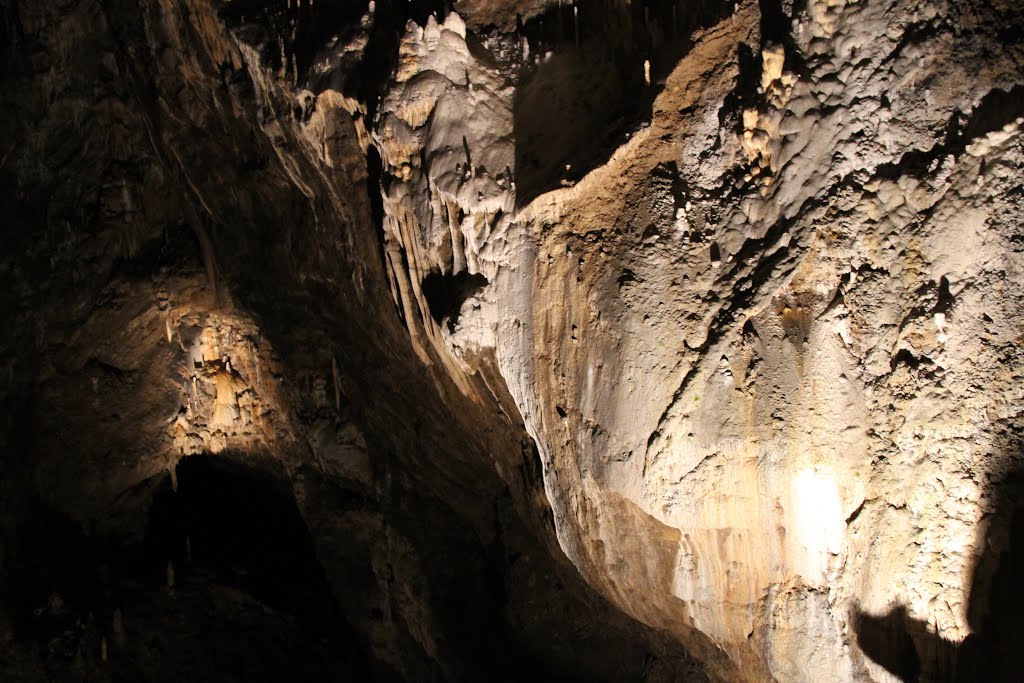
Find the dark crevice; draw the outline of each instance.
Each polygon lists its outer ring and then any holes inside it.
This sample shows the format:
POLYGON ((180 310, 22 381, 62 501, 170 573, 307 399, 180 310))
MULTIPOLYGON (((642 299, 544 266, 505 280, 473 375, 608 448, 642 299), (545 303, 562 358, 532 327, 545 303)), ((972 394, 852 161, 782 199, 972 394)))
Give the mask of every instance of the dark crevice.
POLYGON ((1016 85, 1009 90, 995 89, 986 94, 964 121, 960 111, 954 111, 947 123, 943 140, 928 150, 911 150, 904 153, 897 162, 880 165, 876 170, 876 178, 894 179, 904 175, 922 177, 930 173, 933 163, 949 155, 957 157, 975 140, 1002 128, 1024 114, 1024 85, 1016 85))
POLYGON ((719 264, 721 261, 721 251, 718 243, 713 241, 710 246, 709 254, 711 263, 715 265, 719 264))
POLYGON ((929 20, 910 24, 905 28, 895 48, 882 60, 882 66, 896 61, 906 48, 917 44, 935 40, 940 33, 947 28, 943 20, 929 20))
POLYGON ((367 176, 366 185, 367 195, 369 202, 371 222, 379 238, 377 243, 379 257, 383 272, 388 274, 386 250, 386 241, 384 233, 384 215, 382 185, 382 179, 384 178, 383 165, 379 152, 375 146, 371 145, 367 148, 366 161, 367 176))
MULTIPOLYGON (((375 120, 377 107, 398 64, 398 48, 406 29, 407 22, 411 20, 420 25, 426 25, 429 16, 435 15, 442 22, 447 15, 447 2, 443 0, 377 0, 375 7, 374 20, 367 45, 357 68, 338 69, 336 73, 343 73, 345 80, 343 87, 333 87, 366 104, 368 110, 367 119, 371 121, 375 120)), ((314 91, 321 90, 327 84, 322 76, 320 82, 310 83, 314 91)), ((342 76, 328 74, 335 80, 342 76)))
POLYGON ((726 94, 723 104, 718 113, 719 121, 719 127, 723 130, 728 130, 731 126, 737 135, 742 134, 742 110, 760 104, 760 95, 758 91, 762 70, 761 58, 747 43, 740 43, 737 47, 737 74, 735 87, 726 94))
POLYGON ((938 313, 947 314, 951 309, 954 303, 954 299, 951 293, 948 279, 944 276, 941 276, 938 288, 937 302, 933 313, 938 313))
POLYGON ((761 17, 760 29, 762 46, 775 44, 783 46, 785 55, 784 69, 798 74, 802 76, 806 75, 806 68, 802 60, 802 52, 797 46, 793 38, 791 29, 794 19, 799 13, 801 9, 791 6, 797 3, 780 0, 758 0, 761 17), (789 14, 783 5, 791 5, 789 14))
POLYGON ((437 269, 427 275, 421 284, 421 288, 426 299, 431 316, 438 325, 446 321, 450 331, 454 332, 459 319, 461 306, 468 299, 483 289, 488 283, 486 277, 478 273, 472 274, 466 271, 448 275, 443 274, 437 269))
POLYGON ((617 279, 617 283, 620 289, 630 284, 639 282, 638 278, 634 272, 628 268, 624 268, 617 279))
POLYGON ((676 162, 673 161, 660 164, 651 172, 651 178, 663 182, 667 182, 673 201, 674 208, 677 210, 684 207, 689 193, 686 181, 680 173, 676 162))
POLYGON ((517 202, 523 206, 542 193, 574 183, 603 162, 639 128, 651 119, 652 105, 668 74, 693 46, 693 32, 716 23, 731 13, 732 4, 707 0, 686 4, 666 0, 620 3, 586 2, 553 7, 526 22, 521 31, 530 51, 518 75, 514 111, 516 150, 517 202), (645 66, 649 68, 650 84, 646 80, 645 66))
POLYGON ((1000 129, 1024 115, 1024 85, 1018 84, 1007 90, 996 88, 987 93, 973 110, 963 126, 963 130, 959 140, 961 149, 974 140, 1000 129))
POLYGON ((848 526, 855 522, 860 515, 863 511, 867 500, 865 499, 854 509, 846 519, 845 522, 848 526))
POLYGON ((895 371, 899 366, 905 366, 913 370, 919 369, 922 364, 932 364, 931 360, 924 356, 915 356, 910 350, 903 348, 898 351, 893 357, 890 363, 891 370, 895 371))

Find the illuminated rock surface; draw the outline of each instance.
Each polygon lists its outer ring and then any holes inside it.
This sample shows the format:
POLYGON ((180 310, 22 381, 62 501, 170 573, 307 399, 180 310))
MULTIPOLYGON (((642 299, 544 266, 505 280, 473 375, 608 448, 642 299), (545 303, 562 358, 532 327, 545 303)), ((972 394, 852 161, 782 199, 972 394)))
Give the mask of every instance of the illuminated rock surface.
POLYGON ((8 226, 0 273, 6 321, 0 352, 4 409, 0 430, 0 675, 9 680, 738 680, 762 681, 1017 680, 1021 661, 1022 435, 1024 292, 1024 15, 1016 3, 842 2, 702 4, 461 0, 451 7, 418 2, 92 0, 7 3, 3 7, 2 203, 8 226))

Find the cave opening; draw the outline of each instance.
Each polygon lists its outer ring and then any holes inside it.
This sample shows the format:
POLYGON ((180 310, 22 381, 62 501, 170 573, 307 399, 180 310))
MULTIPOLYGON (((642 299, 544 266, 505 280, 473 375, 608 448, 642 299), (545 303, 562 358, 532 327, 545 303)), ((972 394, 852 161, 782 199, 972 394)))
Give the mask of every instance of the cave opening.
POLYGON ((79 524, 38 496, 25 502, 26 522, 4 539, 11 558, 9 584, 0 593, 0 601, 11 616, 9 645, 17 651, 37 653, 50 680, 168 681, 391 680, 369 656, 366 644, 355 636, 321 567, 311 536, 279 465, 269 459, 205 454, 182 458, 176 469, 177 491, 168 474, 145 481, 134 491, 130 513, 147 519, 139 534, 123 528, 100 530, 96 523, 79 524))
POLYGON ((163 572, 170 561, 178 579, 199 575, 244 591, 267 605, 296 616, 299 625, 321 635, 328 635, 339 626, 340 614, 317 558, 312 539, 291 492, 282 481, 232 458, 204 454, 183 458, 176 467, 177 491, 165 489, 159 493, 151 511, 148 538, 150 567, 163 572))
POLYGON ((276 680, 296 676, 302 680, 362 680, 370 676, 367 661, 351 631, 317 557, 313 541, 287 480, 274 474, 274 463, 260 459, 257 466, 247 461, 248 456, 198 454, 181 459, 176 468, 176 491, 167 478, 154 498, 142 551, 137 556, 149 585, 160 582, 162 598, 172 604, 178 620, 193 625, 168 637, 166 658, 174 662, 196 646, 192 631, 240 631, 217 639, 217 647, 198 659, 204 668, 203 677, 240 674, 251 680, 276 680))

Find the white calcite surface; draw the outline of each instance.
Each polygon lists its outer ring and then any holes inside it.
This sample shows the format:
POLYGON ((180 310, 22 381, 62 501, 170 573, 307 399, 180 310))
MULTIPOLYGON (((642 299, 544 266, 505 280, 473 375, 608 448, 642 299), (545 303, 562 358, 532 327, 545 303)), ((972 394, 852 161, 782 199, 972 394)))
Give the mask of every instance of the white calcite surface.
POLYGON ((929 637, 956 646, 972 632, 968 603, 986 598, 973 570, 988 547, 986 519, 1010 514, 998 504, 1001 482, 1020 465, 1021 330, 1024 325, 1020 192, 1024 154, 1021 49, 995 40, 986 18, 939 3, 813 2, 792 17, 786 45, 761 37, 757 4, 741 3, 730 17, 699 33, 654 102, 651 122, 575 185, 516 202, 514 86, 471 56, 458 15, 406 31, 397 81, 387 94, 373 137, 384 163, 385 240, 395 295, 412 335, 469 392, 478 392, 470 377, 497 368, 543 458, 545 483, 561 547, 589 582, 630 615, 679 637, 722 678, 784 681, 893 680, 893 674, 859 647, 858 624, 902 608, 914 631, 921 675, 928 680, 949 663, 928 655, 929 637), (424 292, 429 274, 438 279, 482 274, 477 286, 438 316, 424 292), (755 83, 736 106, 740 80, 755 83), (760 57, 741 64, 743 51, 760 57))

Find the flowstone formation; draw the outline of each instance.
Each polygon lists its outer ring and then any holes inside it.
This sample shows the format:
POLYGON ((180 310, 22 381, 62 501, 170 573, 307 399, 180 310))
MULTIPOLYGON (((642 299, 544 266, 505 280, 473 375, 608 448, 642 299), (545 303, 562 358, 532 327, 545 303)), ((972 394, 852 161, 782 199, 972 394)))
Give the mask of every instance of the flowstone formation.
POLYGON ((8 326, 0 340, 4 454, 0 461, 0 672, 15 680, 165 680, 168 670, 200 680, 545 680, 909 681, 1015 680, 1023 666, 1016 577, 1024 567, 1024 454, 1021 450, 1024 305, 1024 11, 1010 0, 974 5, 936 0, 744 2, 494 0, 331 2, 84 0, 53 4, 3 1, 2 210, 16 220, 0 264, 8 326))
MULTIPOLYGON (((604 162, 562 188, 520 200, 523 183, 506 135, 530 115, 518 101, 544 72, 529 61, 505 80, 466 48, 460 17, 411 28, 403 40, 403 68, 383 102, 375 137, 384 161, 385 233, 390 269, 412 336, 449 349, 456 378, 484 359, 496 365, 539 449, 561 547, 587 580, 631 616, 675 635, 723 678, 756 680, 969 679, 993 670, 1010 677, 1015 658, 1004 574, 1018 561, 1009 538, 1020 449, 1021 228, 1022 59, 1019 10, 1008 5, 980 10, 938 3, 810 3, 801 9, 746 3, 692 36, 682 57, 667 72, 646 120, 604 162), (431 280, 449 283, 449 299, 436 308, 428 296, 431 280)), ((578 49, 571 31, 539 63, 578 49)), ((538 51, 525 37, 520 57, 538 51)))

